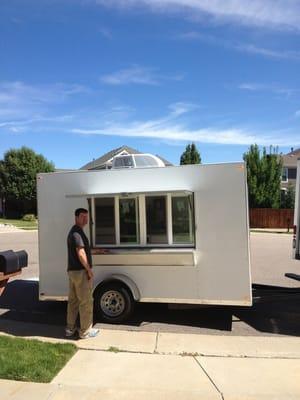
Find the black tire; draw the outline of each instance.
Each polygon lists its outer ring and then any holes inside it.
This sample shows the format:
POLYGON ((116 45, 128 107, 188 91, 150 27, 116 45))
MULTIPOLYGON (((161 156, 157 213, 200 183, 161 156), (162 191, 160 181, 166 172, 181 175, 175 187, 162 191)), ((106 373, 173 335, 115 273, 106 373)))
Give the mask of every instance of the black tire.
POLYGON ((120 283, 116 282, 109 282, 111 283, 106 283, 97 288, 94 293, 94 312, 97 320, 102 320, 111 323, 120 323, 125 321, 129 318, 133 311, 134 307, 134 300, 130 291, 125 286, 120 283))

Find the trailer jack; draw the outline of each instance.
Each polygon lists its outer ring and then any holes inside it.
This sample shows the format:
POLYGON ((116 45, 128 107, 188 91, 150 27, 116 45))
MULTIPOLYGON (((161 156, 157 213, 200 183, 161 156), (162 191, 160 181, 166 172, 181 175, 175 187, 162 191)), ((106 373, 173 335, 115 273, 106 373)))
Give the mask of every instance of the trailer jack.
POLYGON ((17 276, 21 274, 21 270, 14 273, 8 274, 2 274, 0 271, 0 296, 2 295, 7 285, 10 278, 17 276))

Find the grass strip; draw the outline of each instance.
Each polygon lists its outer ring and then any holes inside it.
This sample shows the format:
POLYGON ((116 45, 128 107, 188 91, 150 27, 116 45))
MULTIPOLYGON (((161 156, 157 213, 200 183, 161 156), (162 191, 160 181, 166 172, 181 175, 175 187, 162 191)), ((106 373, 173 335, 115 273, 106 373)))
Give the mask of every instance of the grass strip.
POLYGON ((27 230, 38 229, 38 225, 37 221, 24 221, 20 219, 8 219, 0 218, 0 224, 5 224, 12 225, 18 228, 27 230))
POLYGON ((41 382, 46 383, 50 382, 57 374, 67 362, 75 353, 77 349, 75 345, 69 343, 63 344, 58 343, 54 344, 35 340, 29 340, 5 336, 0 336, 0 378, 21 381, 41 382))

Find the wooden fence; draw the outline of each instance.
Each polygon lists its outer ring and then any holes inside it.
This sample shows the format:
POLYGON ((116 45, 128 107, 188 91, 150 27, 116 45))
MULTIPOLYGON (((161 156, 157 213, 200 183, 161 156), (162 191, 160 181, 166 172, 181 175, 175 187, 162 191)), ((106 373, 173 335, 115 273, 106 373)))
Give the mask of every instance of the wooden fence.
POLYGON ((287 229, 293 227, 294 215, 294 209, 281 209, 259 208, 250 209, 250 228, 282 228, 287 229))

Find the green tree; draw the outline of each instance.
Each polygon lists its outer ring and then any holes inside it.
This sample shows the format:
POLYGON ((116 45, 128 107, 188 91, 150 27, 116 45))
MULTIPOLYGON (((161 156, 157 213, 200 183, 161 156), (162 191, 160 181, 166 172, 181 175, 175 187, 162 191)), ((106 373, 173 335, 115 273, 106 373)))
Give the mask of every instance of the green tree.
POLYGON ((294 209, 295 201, 295 187, 291 184, 289 184, 286 191, 283 194, 281 202, 281 208, 292 209, 294 209))
POLYGON ((255 144, 250 146, 249 150, 244 154, 243 158, 247 166, 247 175, 249 199, 249 205, 253 208, 258 207, 265 208, 280 208, 280 188, 282 169, 282 161, 281 157, 278 153, 278 149, 271 146, 270 147, 268 154, 266 148, 263 148, 262 155, 257 144, 255 144))
POLYGON ((201 157, 199 152, 196 146, 193 142, 190 146, 190 144, 187 145, 185 150, 182 154, 180 158, 180 165, 191 164, 201 164, 201 157))
POLYGON ((3 160, 0 160, 0 196, 8 200, 14 200, 26 202, 30 201, 36 202, 36 174, 42 172, 50 172, 54 171, 54 163, 47 161, 42 155, 36 154, 32 149, 25 147, 8 150, 4 155, 3 160))

